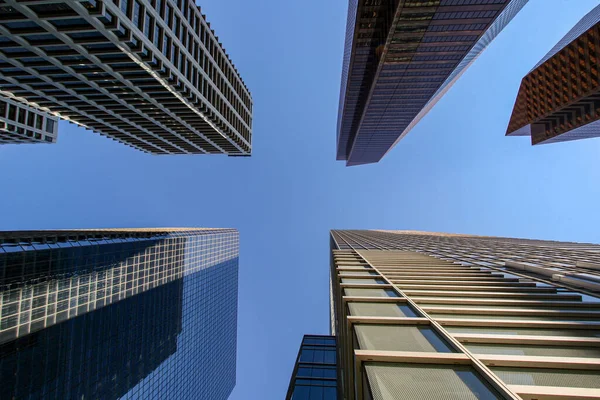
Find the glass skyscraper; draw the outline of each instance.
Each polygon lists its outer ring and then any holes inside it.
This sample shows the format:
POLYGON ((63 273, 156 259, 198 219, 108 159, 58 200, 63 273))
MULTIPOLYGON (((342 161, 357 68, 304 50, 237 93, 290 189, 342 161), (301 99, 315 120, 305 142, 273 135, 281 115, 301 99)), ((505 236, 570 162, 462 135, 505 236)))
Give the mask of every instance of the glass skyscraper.
POLYGON ((341 398, 385 400, 394 399, 583 399, 600 398, 600 245, 407 231, 351 231, 333 230, 331 235, 331 329, 337 340, 341 398))
POLYGON ((335 336, 311 335, 304 335, 293 371, 286 397, 286 400, 338 400, 337 385, 337 349, 335 336))
POLYGON ((13 399, 121 398, 200 399, 227 399, 235 385, 236 377, 237 293, 239 241, 237 231, 232 229, 139 229, 0 232, 0 368, 2 387, 0 398, 13 399))
POLYGON ((350 0, 349 4, 337 126, 337 160, 345 160, 347 166, 376 163, 412 129, 434 106, 528 1, 527 0, 350 0))

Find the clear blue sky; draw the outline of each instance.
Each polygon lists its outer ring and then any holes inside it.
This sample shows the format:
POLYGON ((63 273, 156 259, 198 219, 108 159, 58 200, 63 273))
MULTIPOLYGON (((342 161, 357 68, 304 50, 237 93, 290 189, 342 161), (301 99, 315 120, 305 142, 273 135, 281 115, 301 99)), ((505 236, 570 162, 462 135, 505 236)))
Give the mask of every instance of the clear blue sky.
POLYGON ((526 138, 503 137, 521 78, 582 16, 596 5, 599 0, 532 0, 418 126, 379 164, 348 168, 335 160, 335 135, 347 0, 315 0, 293 1, 269 0, 204 0, 201 5, 252 92, 254 101, 253 157, 233 158, 218 156, 150 156, 61 121, 58 145, 0 146, 0 169, 2 176, 0 229, 185 226, 236 227, 241 232, 238 363, 237 384, 231 399, 281 399, 285 394, 302 333, 328 333, 328 231, 333 228, 360 228, 411 229, 577 241, 600 242, 600 167, 600 139, 532 147, 526 138))

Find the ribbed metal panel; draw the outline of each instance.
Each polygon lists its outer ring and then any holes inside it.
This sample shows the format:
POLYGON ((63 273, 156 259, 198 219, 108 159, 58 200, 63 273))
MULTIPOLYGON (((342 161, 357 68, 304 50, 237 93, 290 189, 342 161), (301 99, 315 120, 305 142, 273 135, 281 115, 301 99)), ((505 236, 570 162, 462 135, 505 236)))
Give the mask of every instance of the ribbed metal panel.
POLYGON ((411 351, 434 352, 442 352, 447 353, 453 351, 446 342, 429 327, 398 325, 355 325, 355 332, 361 349, 395 351, 411 351))
POLYGON ((381 284, 384 282, 374 279, 363 279, 359 278, 355 279, 349 278, 342 278, 342 283, 357 284, 381 284))
POLYGON ((370 267, 366 265, 346 265, 340 264, 339 263, 338 268, 351 269, 363 270, 364 269, 369 269, 370 267))
POLYGON ((339 275, 342 276, 377 276, 377 273, 373 271, 340 271, 339 275))
POLYGON ((566 316, 562 317, 558 316, 547 316, 525 315, 493 315, 490 311, 490 314, 462 314, 464 315, 454 314, 428 313, 434 319, 446 318, 455 319, 483 319, 487 320, 491 319, 498 320, 514 320, 549 321, 574 322, 579 322, 584 323, 590 321, 594 321, 596 320, 579 317, 572 317, 566 316))
POLYGON ((531 385, 544 386, 567 387, 594 388, 600 388, 600 371, 573 370, 555 369, 516 368, 513 367, 497 367, 491 368, 494 373, 507 384, 512 385, 531 385))
POLYGON ((391 297, 384 289, 370 288, 344 288, 344 292, 346 296, 372 297, 391 297))
POLYGON ((546 336, 586 337, 600 337, 600 330, 574 330, 532 329, 512 327, 498 327, 482 326, 478 327, 458 326, 445 326, 445 329, 452 334, 461 333, 497 334, 510 335, 523 335, 546 336))
POLYGON ((365 369, 368 377, 372 395, 374 400, 410 400, 414 399, 433 400, 460 400, 483 399, 501 399, 502 397, 483 380, 480 375, 471 368, 466 366, 443 366, 415 364, 367 363, 365 369))
POLYGON ((388 317, 412 317, 419 316, 410 306, 401 304, 387 303, 370 303, 352 302, 348 304, 351 316, 365 316, 388 317))
POLYGON ((475 354, 489 354, 512 355, 539 356, 562 357, 600 358, 600 348, 584 347, 565 347, 549 346, 527 345, 499 344, 465 344, 468 350, 475 354))

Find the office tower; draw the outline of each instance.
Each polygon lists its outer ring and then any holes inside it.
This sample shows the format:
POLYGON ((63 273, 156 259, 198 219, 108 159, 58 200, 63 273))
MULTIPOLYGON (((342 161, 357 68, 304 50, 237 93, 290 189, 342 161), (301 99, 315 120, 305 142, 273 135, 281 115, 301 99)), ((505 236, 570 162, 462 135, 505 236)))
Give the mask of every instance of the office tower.
POLYGON ((340 374, 345 399, 545 399, 583 399, 600 398, 600 283, 600 245, 405 231, 336 231, 331 232, 332 333, 337 337, 340 374))
POLYGON ((407 134, 450 88, 524 5, 528 0, 384 0, 380 1, 350 0, 349 5, 337 127, 337 160, 345 160, 348 166, 378 162, 393 146, 407 134))
POLYGON ((309 400, 313 399, 326 400, 338 400, 337 385, 337 372, 336 339, 334 336, 314 335, 304 335, 293 371, 286 397, 286 400, 309 400))
POLYGON ((5 0, 0 8, 3 17, 0 23, 0 85, 4 91, 49 110, 61 117, 140 150, 151 154, 208 154, 251 155, 252 99, 238 72, 197 5, 192 0, 69 0, 42 2, 31 0, 5 0))
POLYGON ((227 399, 236 383, 237 289, 239 243, 237 231, 232 229, 158 228, 154 229, 122 229, 0 232, 0 368, 2 387, 0 398, 75 399, 159 398, 164 399, 227 399))
POLYGON ((600 52, 598 48, 600 39, 600 4, 580 20, 522 80, 507 131, 507 136, 531 136, 532 145, 567 141, 600 136, 600 86, 598 73, 600 52))
POLYGON ((57 138, 58 119, 47 112, 3 96, 0 93, 0 144, 37 143, 55 143, 57 138))

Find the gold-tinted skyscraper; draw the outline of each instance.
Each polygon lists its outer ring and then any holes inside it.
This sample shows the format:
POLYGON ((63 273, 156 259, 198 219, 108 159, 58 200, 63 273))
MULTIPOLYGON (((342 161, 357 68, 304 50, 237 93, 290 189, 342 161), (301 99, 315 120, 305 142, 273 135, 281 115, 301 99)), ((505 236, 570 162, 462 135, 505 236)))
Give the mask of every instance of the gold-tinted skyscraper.
POLYGON ((345 399, 581 399, 600 398, 600 299, 594 295, 600 293, 600 245, 475 236, 400 231, 331 231, 331 330, 337 337, 340 381, 345 399))

